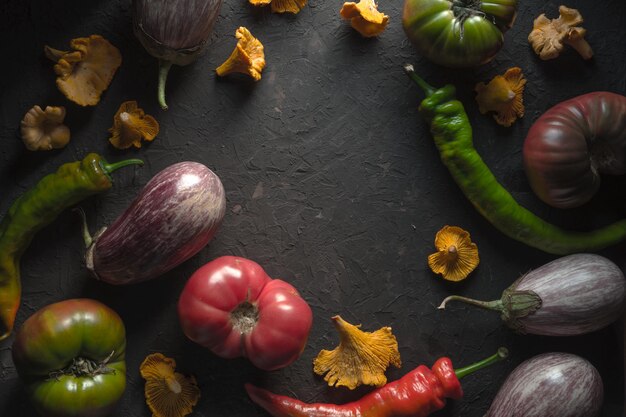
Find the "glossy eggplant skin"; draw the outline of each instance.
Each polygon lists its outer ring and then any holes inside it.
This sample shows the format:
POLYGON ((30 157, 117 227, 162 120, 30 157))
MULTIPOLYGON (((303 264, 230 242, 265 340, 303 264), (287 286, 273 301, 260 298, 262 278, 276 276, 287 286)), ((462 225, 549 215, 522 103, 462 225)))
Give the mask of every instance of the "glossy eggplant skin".
POLYGON ((626 279, 618 266, 607 258, 594 254, 575 254, 559 258, 532 271, 525 275, 511 287, 514 292, 533 291, 541 300, 541 306, 531 314, 519 319, 524 333, 554 336, 566 336, 584 334, 603 328, 616 320, 622 315, 626 293, 626 279))
POLYGON ((559 208, 573 208, 588 202, 599 189, 601 174, 616 175, 626 175, 626 97, 621 95, 609 92, 592 92, 571 99, 558 104, 547 111, 532 125, 525 140, 523 148, 524 167, 531 187, 537 196, 547 204, 559 208))
POLYGON ((214 235, 223 219, 226 207, 225 191, 219 177, 203 164, 195 162, 180 162, 166 168, 154 176, 146 185, 124 213, 113 222, 111 226, 102 230, 96 235, 87 251, 86 260, 87 267, 101 280, 113 284, 130 284, 153 279, 175 267, 194 255, 207 245, 214 235))
POLYGON ((222 4, 222 0, 133 0, 133 22, 135 35, 150 54, 155 57, 179 65, 186 65, 194 61, 204 48, 211 33, 222 4))
POLYGON ((567 353, 546 353, 534 357, 522 363, 508 376, 492 403, 485 417, 597 417, 600 412, 603 400, 603 385, 601 377, 593 365, 581 357, 567 353))

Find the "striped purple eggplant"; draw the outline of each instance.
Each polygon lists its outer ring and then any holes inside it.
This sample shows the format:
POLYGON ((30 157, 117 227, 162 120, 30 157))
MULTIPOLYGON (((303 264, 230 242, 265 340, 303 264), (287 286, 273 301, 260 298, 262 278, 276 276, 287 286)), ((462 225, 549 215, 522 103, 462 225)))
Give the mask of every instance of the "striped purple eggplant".
POLYGON ((102 229, 92 239, 84 228, 87 247, 86 264, 98 279, 113 284, 130 284, 152 279, 168 271, 194 255, 207 245, 220 225, 225 214, 226 203, 224 189, 219 177, 203 164, 195 162, 180 162, 166 168, 154 176, 145 186, 124 213, 114 221, 110 227, 102 229))
POLYGON ((559 258, 524 275, 504 291, 500 300, 486 302, 459 296, 451 296, 445 299, 439 308, 444 309, 447 303, 454 300, 468 303, 483 308, 500 312, 503 320, 508 326, 521 333, 554 336, 563 336, 578 335, 594 331, 604 327, 619 318, 623 310, 626 291, 626 281, 622 272, 613 262, 602 256, 593 254, 575 254, 559 258))
POLYGON ((222 0, 133 0, 133 19, 134 33, 149 54, 159 59, 158 101, 163 109, 168 109, 165 99, 165 87, 167 76, 172 64, 181 65, 187 65, 196 60, 205 48, 222 4, 222 0))
POLYGON ((603 399, 603 385, 601 377, 593 365, 581 357, 567 353, 546 353, 534 357, 522 363, 509 375, 500 389, 487 413, 484 417, 597 417, 601 410, 603 399))

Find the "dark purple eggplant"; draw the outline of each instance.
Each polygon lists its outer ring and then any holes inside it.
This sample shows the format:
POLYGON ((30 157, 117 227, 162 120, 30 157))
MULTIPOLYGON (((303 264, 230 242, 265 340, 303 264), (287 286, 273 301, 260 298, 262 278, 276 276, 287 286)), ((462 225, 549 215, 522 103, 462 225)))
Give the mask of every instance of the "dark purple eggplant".
POLYGON ((603 400, 603 385, 601 377, 593 365, 586 360, 576 355, 565 353, 546 353, 534 357, 518 365, 507 378, 492 403, 485 417, 595 417, 599 415, 603 400))
POLYGON ((620 317, 623 310, 626 291, 626 281, 622 272, 613 262, 599 255, 591 254, 575 254, 559 258, 524 275, 504 291, 500 300, 486 302, 459 296, 448 296, 438 308, 443 309, 449 301, 462 301, 482 308, 499 311, 502 319, 508 326, 519 332, 539 335, 560 336, 578 335, 594 331, 606 326, 620 317))
POLYGON ((226 203, 224 189, 219 177, 203 164, 195 162, 180 162, 166 168, 154 176, 146 185, 124 213, 114 221, 110 227, 102 229, 91 239, 85 227, 85 240, 88 247, 86 254, 86 266, 100 280, 113 284, 129 284, 150 280, 172 269, 197 253, 209 243, 220 225, 225 214, 226 203))
POLYGON ((165 87, 167 76, 172 64, 181 65, 187 65, 195 61, 205 48, 222 4, 222 0, 133 0, 133 19, 134 33, 149 54, 159 59, 158 101, 165 111, 168 107, 165 100, 165 87))

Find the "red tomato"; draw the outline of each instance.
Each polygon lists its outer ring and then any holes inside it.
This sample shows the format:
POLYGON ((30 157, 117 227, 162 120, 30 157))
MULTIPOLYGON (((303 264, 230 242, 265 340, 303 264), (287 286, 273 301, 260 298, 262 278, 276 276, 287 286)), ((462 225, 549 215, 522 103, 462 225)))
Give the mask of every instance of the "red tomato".
POLYGON ((224 256, 205 264, 192 275, 182 292, 178 306, 178 313, 184 333, 192 340, 224 358, 247 357, 257 367, 266 370, 272 370, 284 367, 298 358, 304 349, 312 323, 312 311, 293 286, 279 279, 271 279, 257 263, 241 257, 224 256))

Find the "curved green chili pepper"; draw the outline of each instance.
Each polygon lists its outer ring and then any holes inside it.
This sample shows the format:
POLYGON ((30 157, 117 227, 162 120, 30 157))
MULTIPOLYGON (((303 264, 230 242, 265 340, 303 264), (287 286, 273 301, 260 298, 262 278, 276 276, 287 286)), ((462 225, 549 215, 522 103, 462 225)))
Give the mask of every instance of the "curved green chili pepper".
POLYGON ((19 266, 21 257, 37 231, 49 224, 65 209, 92 195, 111 188, 112 182, 109 174, 119 168, 133 164, 144 164, 140 159, 131 159, 109 164, 99 155, 90 152, 83 160, 64 164, 55 173, 45 176, 31 189, 14 201, 0 224, 0 341, 10 335, 19 306, 21 293, 20 272, 19 266))
POLYGON ((596 251, 626 239, 626 218, 605 227, 587 232, 567 231, 545 221, 517 203, 508 191, 500 184, 476 151, 473 145, 471 125, 461 102, 455 99, 455 88, 451 84, 439 89, 433 88, 418 76, 411 65, 405 65, 405 71, 420 87, 425 93, 426 97, 420 104, 420 112, 430 124, 430 129, 442 160, 465 195, 479 212, 498 229, 509 237, 546 252, 561 255, 587 251, 596 251))

